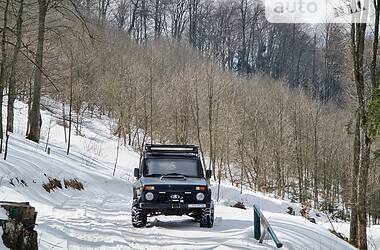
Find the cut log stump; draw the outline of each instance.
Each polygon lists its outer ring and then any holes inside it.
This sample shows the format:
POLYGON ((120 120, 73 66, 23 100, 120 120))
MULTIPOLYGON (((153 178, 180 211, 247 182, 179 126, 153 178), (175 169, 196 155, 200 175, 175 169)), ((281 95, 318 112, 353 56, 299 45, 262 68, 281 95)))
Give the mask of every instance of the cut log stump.
POLYGON ((37 213, 34 207, 30 206, 28 202, 16 202, 0 201, 0 206, 7 211, 9 219, 7 220, 0 220, 0 223, 3 229, 3 234, 2 239, 5 246, 11 249, 23 250, 24 249, 33 250, 38 249, 37 240, 37 233, 34 229, 37 213))

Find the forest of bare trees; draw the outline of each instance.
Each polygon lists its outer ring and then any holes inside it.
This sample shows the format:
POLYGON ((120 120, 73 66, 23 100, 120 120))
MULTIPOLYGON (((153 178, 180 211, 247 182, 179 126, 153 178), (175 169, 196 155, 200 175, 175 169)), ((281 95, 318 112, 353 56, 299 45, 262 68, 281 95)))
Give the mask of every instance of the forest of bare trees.
POLYGON ((81 117, 89 113, 95 116, 106 115, 118 122, 112 132, 125 144, 140 150, 145 142, 199 144, 204 164, 213 170, 214 180, 227 180, 234 185, 276 195, 322 210, 334 211, 337 203, 343 205, 343 212, 353 211, 352 243, 366 250, 358 223, 363 227, 369 223, 380 223, 380 193, 379 146, 377 141, 379 98, 378 86, 377 45, 378 28, 369 32, 361 25, 330 24, 313 26, 302 24, 271 24, 266 21, 263 7, 259 2, 251 0, 218 1, 196 0, 102 0, 98 1, 54 0, 1 0, 0 5, 1 36, 0 99, 0 151, 7 151, 5 142, 13 131, 14 101, 19 100, 28 104, 29 110, 27 138, 39 143, 41 136, 41 123, 40 110, 44 108, 43 97, 49 97, 62 104, 61 123, 65 125, 62 137, 67 143, 67 154, 70 154, 70 139, 72 134, 81 135, 81 117), (2 113, 7 113, 7 119, 3 119, 2 113))

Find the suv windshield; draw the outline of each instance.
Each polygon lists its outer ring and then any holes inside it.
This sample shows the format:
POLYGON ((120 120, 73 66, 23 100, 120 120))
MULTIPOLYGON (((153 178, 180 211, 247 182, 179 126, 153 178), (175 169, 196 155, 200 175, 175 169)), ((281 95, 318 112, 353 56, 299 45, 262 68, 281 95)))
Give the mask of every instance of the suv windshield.
POLYGON ((175 176, 181 175, 187 177, 201 177, 202 175, 200 170, 200 166, 197 159, 192 159, 188 158, 184 159, 180 158, 151 158, 145 160, 144 175, 145 177, 152 176, 160 176, 171 175, 175 176))

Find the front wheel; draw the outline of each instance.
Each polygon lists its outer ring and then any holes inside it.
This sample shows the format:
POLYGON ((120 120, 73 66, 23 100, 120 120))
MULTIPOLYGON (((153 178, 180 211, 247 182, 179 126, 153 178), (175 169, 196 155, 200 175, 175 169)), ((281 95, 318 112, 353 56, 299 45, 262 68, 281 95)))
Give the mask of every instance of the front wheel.
POLYGON ((201 210, 200 217, 200 227, 212 228, 214 223, 214 207, 213 205, 209 208, 205 208, 201 210))
POLYGON ((138 228, 145 227, 147 223, 147 214, 145 210, 141 208, 140 208, 138 204, 132 206, 131 214, 132 216, 132 226, 138 228))

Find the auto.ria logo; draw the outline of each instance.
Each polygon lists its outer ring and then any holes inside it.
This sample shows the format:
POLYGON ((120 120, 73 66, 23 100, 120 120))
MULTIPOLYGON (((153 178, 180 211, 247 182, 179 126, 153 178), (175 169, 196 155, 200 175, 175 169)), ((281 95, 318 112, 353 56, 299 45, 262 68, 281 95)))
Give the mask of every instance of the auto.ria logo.
POLYGON ((363 23, 367 22, 368 17, 371 13, 371 7, 368 0, 265 0, 265 13, 268 21, 274 23, 363 23))

